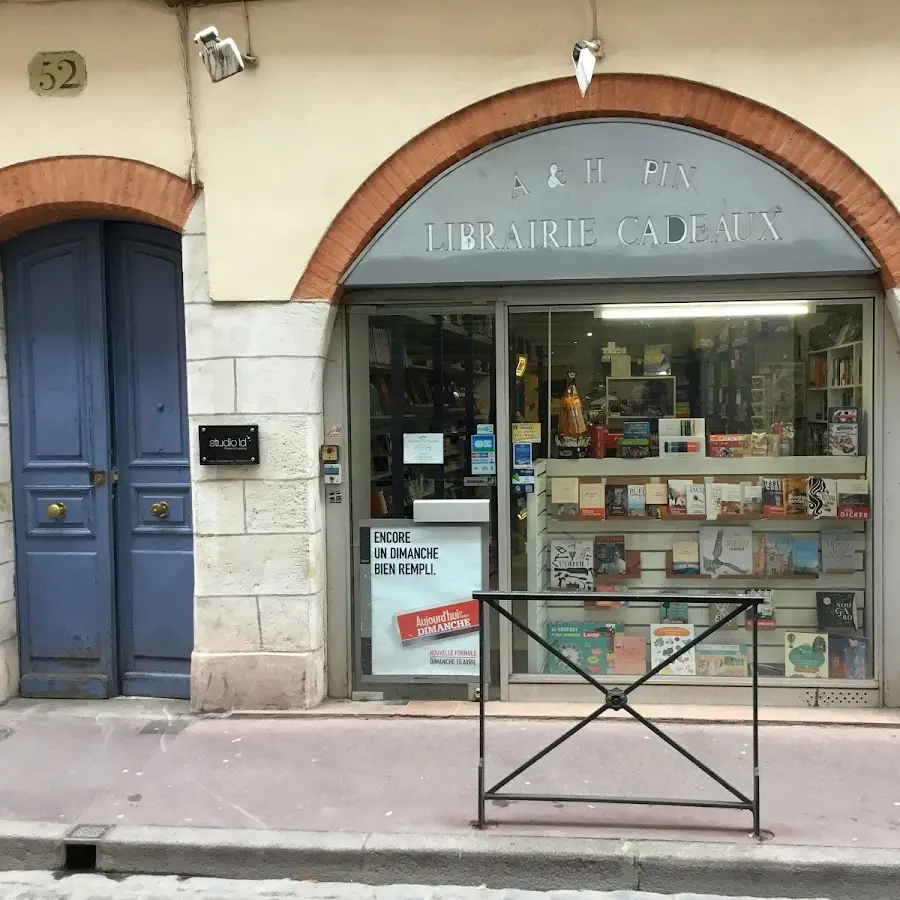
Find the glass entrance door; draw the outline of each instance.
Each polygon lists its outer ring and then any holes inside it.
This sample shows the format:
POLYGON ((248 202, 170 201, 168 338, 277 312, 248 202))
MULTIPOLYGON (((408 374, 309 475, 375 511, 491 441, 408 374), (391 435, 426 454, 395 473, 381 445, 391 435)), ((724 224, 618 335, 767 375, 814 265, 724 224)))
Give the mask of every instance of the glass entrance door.
POLYGON ((411 520, 416 499, 491 499, 490 578, 495 587, 497 574, 497 480, 496 453, 490 453, 491 440, 483 448, 478 438, 494 433, 496 394, 494 315, 491 311, 428 312, 408 307, 372 308, 349 310, 350 447, 354 557, 354 586, 351 607, 354 655, 354 690, 382 692, 387 697, 465 697, 466 684, 430 684, 423 678, 400 679, 372 674, 371 600, 360 584, 360 523, 369 520, 411 520))

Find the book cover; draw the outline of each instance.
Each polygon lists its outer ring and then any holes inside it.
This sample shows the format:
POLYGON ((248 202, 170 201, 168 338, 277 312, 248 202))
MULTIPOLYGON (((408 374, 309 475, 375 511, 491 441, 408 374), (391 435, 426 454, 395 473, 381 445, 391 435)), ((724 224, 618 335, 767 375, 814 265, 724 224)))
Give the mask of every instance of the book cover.
MULTIPOLYGON (((709 601, 709 624, 714 625, 722 621, 734 612, 740 605, 736 603, 722 600, 709 601)), ((744 617, 740 614, 736 615, 721 627, 720 631, 732 630, 736 630, 742 627, 744 617)))
POLYGON ((682 601, 673 601, 663 600, 659 606, 659 616, 662 624, 681 623, 687 623, 689 618, 689 603, 682 601))
POLYGON ((579 503, 579 482, 578 478, 568 477, 553 477, 551 480, 551 503, 556 504, 573 505, 577 506, 579 503))
POLYGON ((765 545, 765 565, 763 574, 767 577, 782 577, 794 575, 793 544, 792 534, 770 533, 764 535, 765 545))
POLYGON ((741 485, 732 483, 722 483, 716 486, 721 490, 721 498, 719 508, 719 515, 723 517, 741 515, 743 511, 742 503, 743 493, 741 485))
POLYGON ((815 518, 832 518, 837 516, 837 482, 833 479, 828 479, 817 476, 813 476, 808 478, 808 496, 809 512, 815 518))
POLYGON ((848 530, 824 530, 821 535, 822 547, 822 570, 824 574, 849 574, 856 571, 855 554, 856 556, 854 533, 848 530))
POLYGON ((851 591, 818 591, 816 595, 817 623, 818 630, 827 632, 836 631, 848 633, 857 631, 855 603, 855 593, 851 591))
MULTIPOLYGON (((605 627, 583 622, 548 622, 547 627, 547 643, 581 669, 595 676, 608 674, 608 657, 612 650, 610 634, 605 627)), ((575 671, 552 654, 548 654, 547 663, 547 671, 552 674, 575 675, 575 671)))
POLYGON ((642 483, 638 485, 628 485, 627 498, 627 510, 628 516, 639 517, 646 517, 647 513, 645 487, 642 483))
POLYGON ((757 576, 764 576, 766 569, 766 534, 754 531, 753 536, 753 573, 757 576))
POLYGON ((785 676, 790 677, 817 678, 828 677, 829 669, 828 635, 821 633, 809 633, 790 631, 785 634, 785 676))
POLYGON ((674 541, 672 555, 672 566, 673 574, 680 575, 700 575, 699 545, 698 541, 674 541))
MULTIPOLYGON (((757 615, 757 626, 759 630, 774 630, 776 626, 775 592, 771 590, 757 590, 746 591, 745 597, 761 598, 762 602, 756 607, 757 615)), ((752 629, 754 608, 750 607, 747 611, 745 619, 745 626, 752 629)))
POLYGON ((837 494, 838 518, 857 519, 868 519, 870 514, 870 504, 867 480, 848 479, 850 480, 838 479, 837 484, 837 494))
POLYGON ((762 478, 762 507, 763 515, 768 516, 780 516, 785 514, 783 483, 781 478, 762 478))
POLYGON ((595 575, 625 575, 627 570, 627 561, 624 535, 597 535, 594 539, 594 567, 595 575))
POLYGON ((743 513, 749 515, 762 515, 762 485, 746 482, 741 484, 742 492, 742 501, 743 513))
POLYGON ((628 485, 617 485, 605 484, 605 513, 607 518, 616 517, 623 517, 627 515, 628 499, 628 485))
POLYGON ((827 455, 834 456, 859 456, 859 409, 855 407, 847 408, 829 408, 828 413, 827 442, 827 455))
POLYGON ((589 538, 576 540, 564 539, 553 539, 550 543, 550 588, 559 590, 594 591, 594 541, 589 538))
POLYGON ((833 678, 865 679, 869 677, 869 641, 866 637, 853 636, 845 634, 830 634, 828 639, 829 661, 829 676, 833 678))
POLYGON ((721 511, 722 499, 722 485, 718 483, 710 483, 706 486, 705 493, 705 515, 707 519, 714 520, 718 518, 721 511))
POLYGON ((645 498, 647 506, 654 505, 668 505, 668 488, 666 483, 651 483, 645 484, 645 498))
POLYGON ((586 517, 605 518, 605 484, 601 482, 582 482, 579 487, 579 514, 586 517))
POLYGON ((783 478, 783 490, 785 514, 789 516, 804 516, 809 514, 808 493, 808 477, 793 477, 783 478))
POLYGON ((740 577, 753 575, 753 560, 752 533, 750 527, 701 527, 700 532, 700 551, 701 573, 715 577, 726 576, 740 577))
POLYGON ((612 673, 618 675, 638 675, 643 674, 647 671, 646 660, 646 639, 640 636, 629 636, 616 634, 614 642, 613 668, 612 673))
POLYGON ((668 500, 669 513, 673 515, 685 515, 687 512, 687 495, 689 482, 682 480, 669 480, 667 484, 668 500))
POLYGON ((802 535, 794 534, 792 543, 793 567, 795 575, 818 576, 820 570, 819 557, 819 543, 818 536, 812 535, 802 535))
MULTIPOLYGON (((689 624, 668 624, 659 623, 650 626, 651 669, 655 667, 684 648, 684 646, 694 639, 694 626, 689 624)), ((661 675, 691 676, 696 674, 696 660, 695 647, 673 659, 660 671, 661 675)))
POLYGON ((700 644, 696 650, 696 669, 698 675, 710 677, 740 677, 748 675, 748 661, 745 644, 700 644))
POLYGON ((687 483, 686 500, 687 515, 698 516, 704 516, 707 514, 706 505, 706 485, 703 483, 691 483, 687 483))

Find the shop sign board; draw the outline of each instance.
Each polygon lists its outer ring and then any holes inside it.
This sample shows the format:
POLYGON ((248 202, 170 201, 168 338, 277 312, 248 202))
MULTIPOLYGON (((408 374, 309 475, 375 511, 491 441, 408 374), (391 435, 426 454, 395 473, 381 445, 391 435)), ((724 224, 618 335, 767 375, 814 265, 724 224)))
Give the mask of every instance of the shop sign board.
POLYGON ((257 425, 223 425, 219 426, 201 425, 198 431, 200 461, 201 465, 259 465, 259 430, 257 425))
POLYGON ((378 676, 432 676, 452 678, 479 675, 479 603, 471 598, 474 591, 482 589, 484 565, 483 529, 477 525, 424 524, 410 522, 368 527, 368 556, 371 600, 372 646, 372 674, 378 676))
POLYGON ((789 173, 750 150, 718 136, 675 124, 622 119, 603 119, 556 124, 506 139, 468 157, 429 183, 394 216, 354 263, 344 280, 349 285, 497 283, 727 277, 772 275, 872 273, 879 267, 860 240, 820 196, 789 173))

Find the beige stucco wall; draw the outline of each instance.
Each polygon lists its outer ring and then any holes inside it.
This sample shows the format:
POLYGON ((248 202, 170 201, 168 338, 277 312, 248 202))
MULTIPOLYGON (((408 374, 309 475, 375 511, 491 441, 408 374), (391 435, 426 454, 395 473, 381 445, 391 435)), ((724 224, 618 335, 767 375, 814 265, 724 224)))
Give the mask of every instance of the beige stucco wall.
MULTIPOLYGON (((431 123, 472 102, 524 83, 570 74, 569 54, 574 40, 586 35, 590 20, 588 0, 455 0, 452 4, 402 0, 260 0, 248 3, 258 69, 216 85, 210 84, 191 43, 200 173, 206 189, 211 293, 215 300, 284 300, 289 295, 328 223, 362 180, 393 151, 431 123)), ((601 0, 600 29, 609 50, 601 70, 670 74, 715 84, 772 105, 812 127, 846 151, 894 198, 900 198, 900 169, 893 163, 900 140, 900 117, 892 109, 888 85, 900 83, 900 21, 895 0, 758 0, 754 2, 601 0)), ((0 89, 7 126, 0 148, 0 165, 59 153, 96 153, 139 158, 185 175, 190 155, 178 32, 174 11, 145 0, 78 0, 64 3, 0 5, 0 89), (36 49, 77 49, 88 59, 89 87, 79 98, 41 99, 27 90, 26 65, 36 49)), ((236 4, 191 10, 190 32, 211 23, 246 46, 241 8, 236 4)))

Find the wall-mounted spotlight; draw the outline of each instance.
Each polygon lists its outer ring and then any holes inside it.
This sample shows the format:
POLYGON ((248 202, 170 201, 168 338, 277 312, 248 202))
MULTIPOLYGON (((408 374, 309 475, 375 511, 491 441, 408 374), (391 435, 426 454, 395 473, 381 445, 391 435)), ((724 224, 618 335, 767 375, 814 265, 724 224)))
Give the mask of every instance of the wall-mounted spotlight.
POLYGON ((217 28, 210 26, 200 31, 194 37, 194 41, 200 46, 200 56, 213 82, 216 83, 245 70, 245 63, 235 41, 231 38, 220 39, 217 28))

